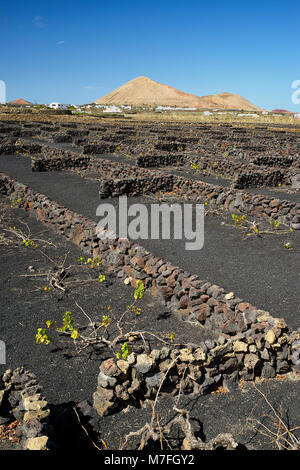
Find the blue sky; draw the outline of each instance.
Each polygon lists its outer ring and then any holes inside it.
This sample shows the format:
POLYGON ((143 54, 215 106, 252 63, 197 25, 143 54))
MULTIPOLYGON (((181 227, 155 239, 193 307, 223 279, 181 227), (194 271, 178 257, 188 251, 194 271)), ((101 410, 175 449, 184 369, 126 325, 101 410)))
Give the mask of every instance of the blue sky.
POLYGON ((0 35, 1 45, 0 80, 6 81, 7 101, 21 97, 34 102, 43 103, 54 101, 79 104, 91 102, 136 77, 143 75, 157 81, 200 96, 225 91, 239 94, 265 109, 283 108, 300 112, 300 106, 292 103, 292 82, 300 79, 300 1, 278 0, 211 1, 141 0, 55 1, 6 2, 2 5, 0 16, 0 35))

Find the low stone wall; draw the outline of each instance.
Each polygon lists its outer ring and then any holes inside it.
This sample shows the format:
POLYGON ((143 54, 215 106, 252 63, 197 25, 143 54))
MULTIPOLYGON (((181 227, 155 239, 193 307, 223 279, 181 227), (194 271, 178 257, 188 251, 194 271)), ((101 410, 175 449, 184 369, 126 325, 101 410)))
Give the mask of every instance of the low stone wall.
POLYGON ((82 130, 74 129, 71 129, 67 130, 67 135, 69 135, 73 137, 83 137, 87 136, 90 132, 89 129, 80 129, 82 130))
POLYGON ((100 416, 113 413, 129 405, 141 406, 141 402, 147 399, 154 399, 158 394, 163 395, 193 394, 197 396, 206 394, 221 386, 227 391, 231 391, 237 388, 240 380, 252 381, 257 377, 268 379, 293 370, 300 371, 300 334, 295 333, 290 336, 283 332, 279 323, 262 336, 254 335, 233 341, 222 338, 218 341, 208 340, 197 345, 189 345, 183 348, 163 347, 159 350, 152 350, 150 354, 141 354, 131 353, 126 360, 118 360, 112 357, 102 362, 100 366, 97 389, 93 396, 93 405, 100 416))
MULTIPOLYGON (((9 139, 0 146, 0 154, 2 149, 3 153, 40 153, 31 159, 32 171, 57 171, 69 169, 91 170, 99 173, 99 192, 101 197, 116 197, 123 194, 134 196, 161 191, 171 191, 180 196, 186 196, 195 201, 204 202, 209 208, 227 210, 231 212, 238 212, 258 218, 278 220, 282 224, 289 226, 296 230, 300 229, 300 205, 293 202, 253 194, 231 188, 227 188, 160 172, 136 167, 103 159, 98 159, 71 151, 33 144, 34 148, 21 143, 19 147, 16 142, 11 143, 9 139)), ((251 175, 243 175, 240 179, 254 179, 251 175)), ((238 176, 235 183, 239 188, 240 182, 238 176)), ((281 179, 280 171, 275 177, 281 179)), ((271 172, 268 177, 274 178, 271 172)), ((257 178, 262 177, 259 172, 257 178)))
POLYGON ((4 154, 8 155, 21 154, 31 154, 40 153, 42 149, 42 145, 35 143, 27 143, 21 140, 16 139, 12 139, 6 137, 2 139, 0 137, 0 154, 5 155, 4 154))
POLYGON ((290 170, 283 170, 280 165, 276 166, 267 165, 263 166, 254 164, 254 162, 244 163, 236 160, 236 159, 227 157, 227 158, 220 159, 208 158, 194 159, 195 163, 200 163, 201 169, 206 171, 210 174, 215 174, 228 177, 233 180, 233 187, 243 188, 258 187, 275 187, 280 184, 291 185, 290 170))
POLYGON ((0 133, 13 138, 17 138, 21 137, 26 138, 32 137, 37 134, 38 130, 39 129, 32 128, 34 129, 24 129, 16 127, 8 127, 6 128, 0 128, 0 133))
POLYGON ((191 199, 200 202, 204 202, 208 208, 228 210, 228 212, 245 214, 245 215, 265 220, 276 220, 281 224, 289 226, 296 230, 300 229, 299 219, 300 213, 300 204, 294 202, 273 198, 269 198, 263 195, 256 195, 242 190, 228 189, 223 187, 212 185, 198 181, 188 180, 179 177, 174 183, 173 191, 178 193, 178 195, 185 194, 191 199))
MULTIPOLYGON (((60 205, 41 194, 5 175, 0 174, 0 192, 18 201, 17 205, 33 212, 42 223, 54 229, 76 244, 84 251, 94 257, 100 256, 110 271, 114 271, 119 278, 127 279, 134 287, 137 280, 142 280, 146 288, 156 297, 174 312, 179 313, 184 319, 198 323, 217 334, 223 334, 226 338, 235 337, 241 334, 245 337, 251 336, 257 331, 262 335, 275 325, 276 320, 267 313, 236 297, 231 293, 227 293, 221 287, 200 279, 198 275, 193 275, 159 257, 155 257, 141 246, 126 239, 119 238, 112 240, 105 238, 106 230, 98 228, 95 222, 60 205)), ((286 329, 285 321, 281 320, 282 329, 286 329)))
MULTIPOLYGON (((31 157, 31 168, 33 172, 44 172, 57 171, 77 169, 85 169, 89 166, 90 162, 90 158, 76 153, 68 151, 64 151, 64 157, 58 156, 54 149, 50 149, 54 156, 40 158, 39 156, 35 157, 31 157)), ((49 150, 48 156, 50 152, 49 150)))
POLYGON ((199 171, 214 175, 221 175, 233 179, 233 187, 241 189, 243 188, 271 186, 275 187, 280 184, 291 185, 291 177, 290 172, 281 170, 281 167, 285 168, 291 166, 294 160, 288 159, 264 156, 255 158, 252 162, 244 163, 228 156, 221 159, 214 157, 195 157, 194 153, 190 152, 183 155, 177 155, 176 153, 143 155, 137 158, 137 166, 147 168, 165 166, 185 166, 189 167, 193 163, 199 166, 199 171), (267 164, 263 168, 262 166, 266 160, 267 164), (260 162, 259 165, 255 164, 256 160, 260 162))
POLYGON ((84 147, 82 146, 88 145, 88 139, 86 138, 74 138, 72 144, 72 145, 74 148, 79 147, 84 147))
POLYGON ((88 144, 83 146, 83 153, 86 154, 98 154, 113 153, 117 150, 117 145, 109 142, 102 142, 104 143, 92 144, 88 144))
POLYGON ((73 129, 77 129, 78 125, 77 123, 73 122, 68 122, 66 123, 60 123, 60 127, 64 128, 73 129))
POLYGON ((60 128, 59 126, 47 125, 42 125, 39 127, 41 132, 42 131, 49 133, 47 132, 53 132, 51 133, 58 132, 60 128))
POLYGON ((111 183, 111 179, 106 179, 102 177, 99 181, 99 194, 101 198, 118 197, 125 194, 134 197, 142 194, 146 195, 154 192, 161 191, 171 191, 173 187, 173 179, 171 175, 155 175, 152 177, 143 177, 137 178, 133 177, 129 178, 127 177, 120 179, 113 179, 113 189, 111 183))
POLYGON ((131 196, 153 193, 160 191, 172 191, 178 196, 187 196, 196 202, 201 202, 206 204, 207 208, 227 210, 231 212, 240 213, 257 218, 277 220, 282 224, 289 226, 296 230, 300 228, 300 205, 294 202, 273 198, 269 198, 263 195, 257 195, 243 191, 210 184, 201 181, 193 180, 173 175, 146 169, 139 169, 135 167, 109 161, 103 159, 95 161, 91 158, 89 168, 99 173, 100 197, 116 197, 124 194, 131 196), (134 184, 125 183, 129 180, 134 180, 134 184), (167 186, 164 188, 164 182, 167 186), (124 184, 121 183, 123 178, 124 184))
POLYGON ((255 187, 261 187, 270 186, 275 187, 284 183, 290 181, 287 174, 281 170, 275 169, 274 168, 269 170, 258 170, 249 172, 245 172, 237 174, 234 179, 232 185, 233 188, 239 189, 255 187))
POLYGON ((21 423, 16 429, 16 435, 20 440, 22 450, 45 450, 55 448, 52 436, 52 428, 48 421, 50 412, 47 402, 41 393, 41 388, 34 374, 21 367, 13 371, 7 370, 0 379, 0 425, 8 423, 15 419, 21 423))
POLYGON ((27 156, 31 155, 31 165, 32 171, 60 171, 66 169, 80 168, 85 169, 90 163, 90 157, 74 152, 37 143, 31 143, 21 140, 8 138, 0 139, 0 155, 3 154, 11 155, 18 154, 27 156))
POLYGON ((154 193, 158 191, 170 191, 173 186, 173 175, 166 175, 161 172, 152 172, 148 170, 138 169, 135 167, 103 159, 99 159, 64 150, 57 151, 54 149, 46 146, 41 156, 31 157, 31 163, 32 171, 58 171, 70 169, 77 170, 90 170, 99 174, 99 193, 101 198, 116 197, 125 194, 133 196, 143 194, 154 193))
POLYGON ((173 142, 167 143, 162 142, 155 144, 154 148, 158 150, 161 150, 171 152, 169 151, 173 152, 184 151, 186 148, 186 144, 182 143, 173 142))
POLYGON ((72 135, 60 133, 56 134, 52 137, 53 142, 58 143, 72 143, 73 137, 72 139, 72 135))
POLYGON ((253 157, 249 160, 254 164, 256 165, 269 166, 274 167, 287 168, 293 165, 293 164, 298 165, 300 162, 294 158, 284 157, 265 155, 258 155, 260 156, 253 157))
POLYGON ((20 126, 13 126, 1 125, 0 128, 0 134, 6 134, 6 137, 12 133, 17 132, 18 132, 22 129, 21 128, 20 126))
POLYGON ((153 153, 154 154, 148 155, 138 156, 137 161, 136 159, 137 166, 147 168, 151 167, 172 166, 178 167, 179 166, 183 166, 187 164, 187 159, 185 155, 178 154, 174 155, 168 153, 167 155, 161 154, 157 155, 153 153))

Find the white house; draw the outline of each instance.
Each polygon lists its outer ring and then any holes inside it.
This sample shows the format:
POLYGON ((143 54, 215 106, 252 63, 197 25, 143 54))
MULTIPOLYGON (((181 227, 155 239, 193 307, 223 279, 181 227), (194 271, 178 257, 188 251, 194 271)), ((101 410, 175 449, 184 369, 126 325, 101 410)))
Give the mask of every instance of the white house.
POLYGON ((65 105, 57 102, 53 102, 49 104, 48 107, 52 109, 65 109, 68 107, 65 105))
POLYGON ((254 117, 258 118, 259 116, 258 114, 250 113, 240 113, 236 115, 239 117, 243 117, 245 116, 250 117, 254 117))
POLYGON ((113 105, 111 106, 107 106, 103 111, 103 113, 117 113, 121 112, 121 109, 118 107, 113 105))
POLYGON ((195 111, 198 109, 196 108, 180 107, 162 106, 157 106, 155 110, 155 112, 166 111, 195 111))

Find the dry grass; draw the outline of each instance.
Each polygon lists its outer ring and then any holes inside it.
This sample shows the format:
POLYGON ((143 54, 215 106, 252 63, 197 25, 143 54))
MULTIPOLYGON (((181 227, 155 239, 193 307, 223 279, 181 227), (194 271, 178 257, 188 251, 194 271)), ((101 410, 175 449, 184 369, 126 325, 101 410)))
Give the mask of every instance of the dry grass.
POLYGON ((169 124, 174 123, 182 124, 183 123, 220 124, 225 123, 240 126, 251 127, 258 124, 264 124, 269 126, 276 125, 278 130, 278 125, 292 125, 295 131, 300 131, 300 120, 286 115, 280 116, 273 116, 261 115, 256 118, 249 116, 234 116, 229 114, 205 116, 200 112, 189 112, 171 111, 159 113, 152 111, 144 111, 133 114, 124 114, 123 117, 109 117, 101 114, 100 110, 92 110, 93 115, 83 114, 75 114, 71 115, 57 114, 41 110, 37 110, 33 109, 31 113, 27 113, 20 109, 16 109, 0 106, 0 120, 10 121, 17 120, 21 122, 40 121, 46 119, 54 123, 75 122, 81 124, 104 122, 123 123, 130 121, 132 123, 141 123, 147 121, 156 123, 160 122, 169 124))
POLYGON ((151 121, 158 122, 156 121, 171 122, 195 122, 211 124, 231 123, 235 124, 252 125, 260 124, 291 125, 297 130, 300 131, 300 119, 298 120, 292 117, 284 115, 282 116, 275 116, 261 115, 256 118, 249 116, 236 116, 228 114, 206 116, 199 112, 187 112, 172 111, 168 112, 157 113, 153 112, 146 112, 129 115, 132 121, 151 121))
POLYGON ((300 450, 300 441, 299 437, 300 426, 296 426, 290 427, 288 420, 284 415, 282 404, 278 411, 271 403, 265 393, 264 393, 254 384, 255 389, 259 392, 269 409, 269 413, 264 414, 261 419, 250 417, 246 418, 246 423, 255 430, 258 434, 268 438, 279 450, 300 450))
POLYGON ((16 443, 20 442, 20 438, 16 436, 16 428, 22 424, 22 423, 16 420, 7 424, 0 425, 0 439, 3 440, 7 439, 15 443, 16 443))

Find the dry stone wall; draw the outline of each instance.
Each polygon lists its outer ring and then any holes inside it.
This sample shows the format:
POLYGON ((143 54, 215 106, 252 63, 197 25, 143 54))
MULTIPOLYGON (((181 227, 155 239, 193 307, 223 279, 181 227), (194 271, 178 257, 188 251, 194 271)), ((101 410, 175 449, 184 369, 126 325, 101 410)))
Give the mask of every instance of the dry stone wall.
POLYGON ((289 333, 284 319, 275 319, 267 312, 258 309, 251 304, 235 297, 233 293, 228 293, 221 287, 200 279, 198 275, 193 275, 161 258, 156 257, 137 244, 126 239, 117 238, 115 241, 104 237, 104 229, 101 238, 95 222, 60 205, 41 194, 3 174, 0 174, 0 191, 16 201, 19 206, 31 211, 46 225, 54 229, 76 244, 85 252, 94 257, 100 256, 108 269, 115 272, 118 277, 125 280, 135 286, 137 280, 141 280, 149 291, 169 308, 181 316, 183 320, 199 323, 219 336, 220 344, 235 341, 246 342, 250 347, 243 353, 255 354, 257 349, 263 354, 262 359, 267 360, 271 359, 273 369, 278 372, 288 369, 290 365, 300 367, 300 349, 299 334, 295 332, 289 333), (271 357, 269 349, 273 350, 271 357))
POLYGON ((264 170, 237 175, 234 181, 235 188, 228 188, 152 170, 132 166, 66 150, 57 149, 37 144, 30 144, 9 139, 5 139, 0 146, 0 153, 36 153, 31 158, 32 171, 57 171, 69 169, 78 170, 89 170, 99 174, 99 189, 100 197, 116 197, 121 195, 134 196, 142 194, 152 194, 159 191, 174 192, 179 196, 186 196, 195 201, 204 202, 209 208, 216 209, 220 208, 234 212, 238 212, 258 218, 276 220, 280 223, 291 227, 296 230, 300 228, 300 205, 294 202, 287 201, 249 193, 245 191, 237 191, 242 187, 269 184, 280 184, 288 179, 292 179, 298 184, 298 175, 295 169, 285 173, 281 170, 276 170, 272 167, 268 167, 269 172, 264 170))
POLYGON ((9 423, 13 420, 17 420, 20 423, 16 429, 16 437, 20 439, 20 445, 23 450, 46 450, 55 448, 52 435, 52 426, 48 423, 50 411, 47 401, 41 392, 41 388, 34 374, 30 371, 25 370, 22 366, 12 371, 9 368, 0 378, 0 425, 9 423))
MULTIPOLYGON (((259 338, 252 336, 233 341, 222 338, 216 341, 208 340, 197 345, 188 345, 184 347, 163 347, 159 350, 152 350, 150 354, 141 354, 131 353, 126 360, 111 357, 101 363, 98 378, 97 389, 93 395, 93 405, 100 416, 114 413, 129 405, 138 406, 147 399, 155 399, 158 394, 165 395, 192 394, 196 396, 208 394, 219 387, 223 387, 227 391, 232 391, 237 388, 240 380, 251 381, 258 377, 268 379, 290 371, 295 361, 295 356, 299 357, 300 347, 300 335, 295 333, 289 337, 275 327, 259 338)), ((300 370, 299 364, 295 369, 300 370)))

